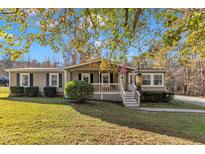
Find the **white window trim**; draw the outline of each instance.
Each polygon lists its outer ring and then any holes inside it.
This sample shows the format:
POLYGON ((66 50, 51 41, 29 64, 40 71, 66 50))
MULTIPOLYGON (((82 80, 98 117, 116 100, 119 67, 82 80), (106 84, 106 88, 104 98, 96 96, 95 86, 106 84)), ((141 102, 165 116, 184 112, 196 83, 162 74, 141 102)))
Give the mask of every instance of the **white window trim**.
MULTIPOLYGON (((164 87, 164 81, 165 83, 164 77, 164 73, 142 73, 142 75, 150 75, 150 85, 142 85, 142 87, 164 87), (154 85, 154 75, 162 75, 162 85, 154 85)), ((130 78, 132 74, 137 75, 137 73, 129 73, 128 79, 128 83, 130 83, 130 78)))
POLYGON ((162 73, 156 73, 154 74, 153 75, 153 86, 156 87, 164 87, 164 74, 162 73), (154 85, 154 75, 161 75, 162 77, 162 84, 160 85, 154 85))
POLYGON ((85 76, 83 75, 88 76, 89 80, 88 78, 88 83, 90 83, 90 73, 82 73, 82 75, 81 80, 84 81, 83 76, 85 76))
POLYGON ((55 87, 59 87, 59 73, 49 73, 49 86, 55 87), (57 85, 55 86, 52 85, 51 78, 52 75, 57 75, 57 85))
POLYGON ((28 73, 20 73, 20 86, 24 87, 29 87, 30 85, 30 74, 28 73), (28 77, 28 85, 26 86, 23 85, 22 82, 22 77, 23 75, 27 75, 28 77))
POLYGON ((103 83, 104 85, 103 76, 107 75, 105 76, 108 76, 108 83, 104 83, 106 84, 110 84, 110 74, 108 73, 102 73, 101 76, 101 83, 103 83))
POLYGON ((142 73, 142 75, 150 75, 150 81, 151 79, 150 84, 151 85, 142 85, 142 87, 164 87, 164 73, 142 73), (162 77, 162 85, 154 85, 154 75, 161 75, 162 77))
POLYGON ((150 77, 150 85, 143 85, 143 84, 140 86, 144 87, 148 87, 153 86, 153 80, 152 82, 153 78, 152 80, 152 74, 148 73, 142 73, 142 77, 144 75, 149 75, 150 77))

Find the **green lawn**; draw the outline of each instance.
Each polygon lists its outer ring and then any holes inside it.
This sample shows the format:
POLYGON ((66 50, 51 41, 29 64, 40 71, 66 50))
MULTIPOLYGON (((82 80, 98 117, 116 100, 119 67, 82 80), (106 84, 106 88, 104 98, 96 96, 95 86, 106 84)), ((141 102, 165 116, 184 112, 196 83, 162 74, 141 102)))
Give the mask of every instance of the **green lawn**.
POLYGON ((0 87, 0 98, 5 97, 7 97, 9 94, 9 88, 7 87, 0 87))
POLYGON ((174 101, 170 103, 162 103, 164 102, 160 103, 146 103, 148 102, 144 103, 140 103, 142 104, 139 106, 143 107, 147 107, 160 108, 171 108, 186 109, 196 109, 205 110, 205 107, 204 107, 197 105, 187 103, 176 101, 174 101))
POLYGON ((165 113, 141 112, 133 111, 116 104, 110 103, 83 104, 70 104, 65 100, 61 98, 20 98, 0 98, 0 144, 196 144, 205 143, 205 114, 165 113))

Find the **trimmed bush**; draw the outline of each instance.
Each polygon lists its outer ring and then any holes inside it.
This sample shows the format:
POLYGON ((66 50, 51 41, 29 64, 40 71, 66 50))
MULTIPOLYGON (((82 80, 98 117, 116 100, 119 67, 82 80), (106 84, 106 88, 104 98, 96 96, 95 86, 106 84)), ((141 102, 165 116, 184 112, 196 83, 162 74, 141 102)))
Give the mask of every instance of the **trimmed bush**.
POLYGON ((169 102, 173 100, 175 96, 175 94, 170 92, 166 92, 163 94, 165 98, 166 103, 167 102, 169 102))
POLYGON ((6 88, 9 84, 9 82, 8 78, 4 77, 0 77, 0 86, 6 86, 6 88))
POLYGON ((68 99, 77 101, 81 103, 84 103, 86 98, 87 98, 91 95, 92 95, 94 90, 93 89, 92 85, 88 83, 85 81, 70 81, 66 83, 64 87, 64 92, 68 99))
POLYGON ((55 97, 56 95, 56 87, 44 87, 44 95, 48 97, 55 97))
POLYGON ((27 96, 32 97, 37 97, 39 93, 39 87, 26 87, 25 90, 27 96))
POLYGON ((10 92, 11 96, 15 96, 19 97, 24 95, 24 87, 14 86, 12 87, 10 87, 10 92))
POLYGON ((166 92, 159 92, 149 91, 145 91, 147 92, 143 92, 141 99, 142 102, 169 102, 173 100, 174 98, 174 93, 166 92))

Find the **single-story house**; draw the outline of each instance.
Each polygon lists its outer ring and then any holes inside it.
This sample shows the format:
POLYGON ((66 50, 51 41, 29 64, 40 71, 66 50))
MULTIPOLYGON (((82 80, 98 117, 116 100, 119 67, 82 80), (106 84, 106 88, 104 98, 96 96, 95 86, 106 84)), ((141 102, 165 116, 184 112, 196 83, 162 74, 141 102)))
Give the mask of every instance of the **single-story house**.
MULTIPOLYGON (((90 97, 93 99, 111 101, 122 101, 125 106, 139 106, 140 102, 140 96, 139 92, 136 92, 135 77, 137 73, 136 68, 128 66, 122 66, 115 63, 111 63, 114 67, 120 68, 125 67, 126 72, 122 73, 118 71, 109 70, 105 72, 100 71, 100 64, 103 60, 92 60, 92 61, 84 63, 73 65, 68 66, 63 68, 20 68, 6 69, 9 73, 9 86, 22 86, 26 87, 33 86, 38 86, 41 95, 43 95, 43 88, 49 86, 57 87, 57 95, 64 95, 64 83, 73 80, 83 80, 89 82, 94 88, 94 95, 90 97)), ((165 82, 165 70, 159 69, 140 69, 142 76, 142 91, 166 91, 165 82)))

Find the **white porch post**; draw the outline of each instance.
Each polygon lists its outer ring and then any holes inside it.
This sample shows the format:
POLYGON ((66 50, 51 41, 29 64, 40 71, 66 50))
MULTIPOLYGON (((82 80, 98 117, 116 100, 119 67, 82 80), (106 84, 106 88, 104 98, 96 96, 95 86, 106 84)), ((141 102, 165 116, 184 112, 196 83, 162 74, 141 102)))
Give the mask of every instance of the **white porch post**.
POLYGON ((11 87, 11 72, 9 72, 9 87, 11 87))
POLYGON ((100 82, 100 70, 99 72, 99 84, 100 82))
POLYGON ((101 93, 100 96, 101 100, 103 100, 103 94, 101 92, 101 79, 100 81, 101 77, 100 79, 101 74, 99 69, 99 92, 101 93))
POLYGON ((134 72, 132 72, 132 83, 133 85, 134 77, 134 72))
MULTIPOLYGON (((12 83, 11 76, 11 72, 9 70, 9 86, 10 88, 12 84, 11 81, 12 83)), ((10 89, 9 91, 9 95, 11 95, 10 89)))
MULTIPOLYGON (((65 84, 68 80, 67 77, 67 72, 68 71, 64 70, 64 86, 65 84)), ((66 98, 67 97, 64 92, 64 97, 66 98)))
POLYGON ((136 84, 136 80, 135 82, 136 76, 136 74, 133 70, 132 75, 132 83, 135 84, 136 84))
POLYGON ((67 79, 67 72, 68 71, 64 70, 64 82, 65 84, 68 80, 67 79))

